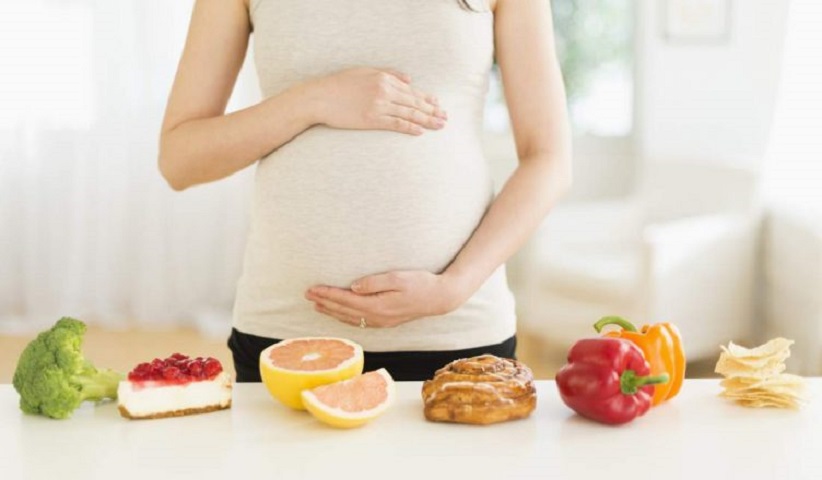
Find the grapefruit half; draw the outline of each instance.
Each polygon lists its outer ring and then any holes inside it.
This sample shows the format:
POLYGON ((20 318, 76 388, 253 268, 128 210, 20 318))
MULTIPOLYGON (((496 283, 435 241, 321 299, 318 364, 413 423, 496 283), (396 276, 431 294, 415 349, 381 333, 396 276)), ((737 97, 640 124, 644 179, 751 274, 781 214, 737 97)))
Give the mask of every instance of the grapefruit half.
POLYGON ((286 340, 271 346, 261 352, 260 359, 260 372, 263 382, 272 396, 284 404, 295 409, 304 410, 301 391, 355 377, 362 372, 364 359, 362 347, 350 340, 334 338, 306 337, 286 340))
POLYGON ((354 377, 354 378, 302 391, 303 404, 312 415, 321 421, 334 427, 343 428, 352 428, 360 426, 381 415, 391 404, 394 398, 394 381, 388 372, 384 368, 354 377))

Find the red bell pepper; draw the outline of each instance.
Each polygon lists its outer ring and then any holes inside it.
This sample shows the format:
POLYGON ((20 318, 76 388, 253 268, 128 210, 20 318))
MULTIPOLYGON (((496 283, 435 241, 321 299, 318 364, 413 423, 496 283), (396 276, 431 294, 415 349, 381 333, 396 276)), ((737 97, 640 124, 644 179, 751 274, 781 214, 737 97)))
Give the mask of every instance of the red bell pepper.
POLYGON ((556 377, 556 383, 563 401, 569 407, 582 416, 607 424, 620 424, 628 422, 645 413, 649 410, 654 392, 654 384, 665 383, 669 380, 667 373, 656 376, 649 376, 650 367, 641 350, 631 342, 617 338, 606 337, 583 339, 577 342, 570 350, 568 356, 568 364, 561 368, 556 377))

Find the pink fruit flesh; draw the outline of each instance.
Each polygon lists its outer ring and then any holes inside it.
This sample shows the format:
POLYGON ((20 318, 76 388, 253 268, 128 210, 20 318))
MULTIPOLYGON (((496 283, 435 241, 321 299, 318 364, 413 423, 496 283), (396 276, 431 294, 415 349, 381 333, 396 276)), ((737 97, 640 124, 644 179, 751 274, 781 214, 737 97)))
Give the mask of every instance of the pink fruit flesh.
POLYGON ((383 403, 387 397, 387 385, 386 380, 379 372, 369 372, 353 379, 316 388, 311 391, 322 404, 348 412, 360 412, 370 410, 383 403))
POLYGON ((343 342, 324 339, 318 340, 297 340, 272 350, 269 356, 274 365, 284 369, 300 371, 313 371, 333 369, 354 356, 354 347, 343 342))

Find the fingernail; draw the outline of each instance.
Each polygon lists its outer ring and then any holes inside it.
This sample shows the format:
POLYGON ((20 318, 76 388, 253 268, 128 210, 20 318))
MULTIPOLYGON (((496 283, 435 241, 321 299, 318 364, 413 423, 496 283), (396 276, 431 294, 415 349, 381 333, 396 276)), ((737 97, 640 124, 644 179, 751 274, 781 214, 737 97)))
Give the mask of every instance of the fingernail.
POLYGON ((351 284, 351 289, 354 291, 359 291, 361 287, 361 285, 357 282, 355 282, 351 284))
POLYGON ((435 119, 434 123, 437 128, 441 128, 443 127, 445 123, 443 120, 439 119, 435 119))

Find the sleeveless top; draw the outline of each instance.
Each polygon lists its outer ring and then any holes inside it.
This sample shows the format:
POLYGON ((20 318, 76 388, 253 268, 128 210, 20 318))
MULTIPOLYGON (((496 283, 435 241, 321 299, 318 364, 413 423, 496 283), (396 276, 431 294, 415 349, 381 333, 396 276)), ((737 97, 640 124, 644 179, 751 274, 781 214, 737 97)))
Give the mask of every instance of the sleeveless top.
POLYGON ((381 130, 344 130, 315 125, 260 160, 256 170, 250 229, 234 307, 233 326, 243 333, 281 339, 303 336, 331 336, 352 339, 368 351, 414 351, 462 349, 499 343, 515 334, 515 306, 502 265, 463 306, 445 315, 422 318, 393 328, 358 328, 314 311, 303 295, 310 286, 321 284, 347 288, 359 277, 396 270, 423 270, 442 273, 467 242, 493 200, 493 185, 481 145, 483 111, 493 54, 493 17, 486 0, 252 0, 250 7, 255 61, 263 96, 274 96, 303 81, 357 66, 395 69, 410 74, 412 86, 436 96, 449 117, 444 128, 417 136, 381 130))

